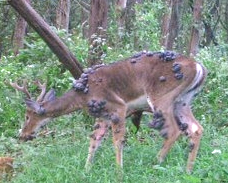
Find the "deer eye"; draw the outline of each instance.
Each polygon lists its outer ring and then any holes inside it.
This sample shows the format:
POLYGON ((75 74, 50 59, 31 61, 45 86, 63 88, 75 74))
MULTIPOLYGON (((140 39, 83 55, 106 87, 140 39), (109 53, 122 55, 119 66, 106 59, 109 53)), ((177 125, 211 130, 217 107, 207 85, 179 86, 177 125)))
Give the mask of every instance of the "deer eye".
POLYGON ((25 117, 26 121, 29 120, 29 116, 26 115, 25 117))

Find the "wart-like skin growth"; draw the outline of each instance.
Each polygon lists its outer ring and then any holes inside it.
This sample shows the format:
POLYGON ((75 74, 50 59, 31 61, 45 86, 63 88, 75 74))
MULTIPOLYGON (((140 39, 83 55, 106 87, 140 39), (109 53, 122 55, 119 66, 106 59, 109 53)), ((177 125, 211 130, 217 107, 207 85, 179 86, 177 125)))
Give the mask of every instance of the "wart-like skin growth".
POLYGON ((95 153, 110 126, 112 130, 113 140, 116 152, 116 161, 118 165, 123 166, 123 150, 125 131, 125 121, 126 117, 133 113, 140 115, 134 116, 133 121, 137 127, 142 111, 148 111, 153 112, 154 116, 153 121, 149 123, 150 127, 160 130, 160 134, 164 137, 164 142, 161 150, 158 155, 160 163, 162 162, 174 143, 181 134, 185 134, 190 140, 190 150, 187 165, 187 172, 191 171, 197 154, 203 129, 193 115, 191 109, 190 105, 193 98, 201 89, 206 77, 206 70, 201 64, 196 62, 192 59, 170 51, 164 52, 150 52, 144 51, 124 60, 107 65, 99 65, 88 69, 82 74, 80 78, 73 83, 73 88, 60 97, 56 98, 54 90, 50 90, 47 94, 44 88, 40 83, 39 85, 42 90, 41 95, 37 101, 33 101, 25 85, 21 87, 12 82, 13 87, 27 94, 26 105, 27 105, 26 116, 26 120, 20 135, 20 139, 27 140, 34 138, 39 128, 47 123, 49 119, 83 109, 96 118, 96 123, 94 127, 94 131, 91 136, 90 144, 86 167, 90 167, 95 153))

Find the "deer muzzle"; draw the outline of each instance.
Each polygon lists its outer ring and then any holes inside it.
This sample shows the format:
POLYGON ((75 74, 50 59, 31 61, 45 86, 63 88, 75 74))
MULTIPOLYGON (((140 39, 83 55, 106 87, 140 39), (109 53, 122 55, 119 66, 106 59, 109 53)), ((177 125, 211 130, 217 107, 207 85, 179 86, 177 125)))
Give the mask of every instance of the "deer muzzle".
POLYGON ((37 138, 36 137, 35 133, 27 135, 20 134, 22 135, 19 136, 19 140, 24 141, 29 141, 35 139, 33 138, 37 138))

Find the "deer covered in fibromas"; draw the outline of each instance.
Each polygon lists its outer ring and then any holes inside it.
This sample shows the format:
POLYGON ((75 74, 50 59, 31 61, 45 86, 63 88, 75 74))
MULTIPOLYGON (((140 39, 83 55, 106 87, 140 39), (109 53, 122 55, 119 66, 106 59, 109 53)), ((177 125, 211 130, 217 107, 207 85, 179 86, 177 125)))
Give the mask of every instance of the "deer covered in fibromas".
POLYGON ((110 126, 112 131, 113 141, 116 153, 116 161, 119 166, 123 167, 123 153, 125 130, 125 120, 127 116, 135 112, 150 111, 153 113, 153 120, 149 124, 150 127, 160 130, 160 134, 164 139, 163 145, 158 155, 159 162, 162 162, 174 143, 182 133, 190 139, 190 149, 187 164, 187 171, 191 172, 199 147, 203 129, 194 116, 191 109, 191 101, 201 89, 206 79, 207 71, 202 65, 191 58, 170 51, 156 52, 143 51, 129 58, 107 65, 99 65, 88 69, 83 73, 79 79, 73 82, 73 87, 60 97, 55 97, 55 92, 52 88, 47 94, 45 85, 39 84, 42 89, 41 94, 36 101, 32 100, 26 86, 20 86, 15 83, 10 83, 13 87, 27 94, 25 101, 27 108, 25 116, 26 120, 20 134, 20 139, 27 140, 34 138, 39 128, 47 123, 50 119, 82 109, 86 110, 91 116, 95 117, 94 131, 90 137, 90 143, 86 167, 91 167, 94 155, 110 126))

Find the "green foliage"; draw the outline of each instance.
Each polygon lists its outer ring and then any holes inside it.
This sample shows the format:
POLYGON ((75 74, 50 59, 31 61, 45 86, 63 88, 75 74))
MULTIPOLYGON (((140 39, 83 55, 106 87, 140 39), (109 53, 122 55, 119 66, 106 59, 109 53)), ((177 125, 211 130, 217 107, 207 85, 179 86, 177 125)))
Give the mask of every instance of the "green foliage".
POLYGON ((4 1, 0 0, 0 29, 1 27, 0 36, 0 58, 3 53, 3 55, 9 53, 9 49, 12 48, 11 39, 12 41, 12 30, 14 29, 15 21, 16 18, 14 13, 12 9, 8 7, 10 6, 8 4, 7 6, 7 1, 5 0, 4 1))
MULTIPOLYGON (((187 52, 190 39, 191 32, 191 28, 190 25, 192 25, 192 21, 193 16, 192 15, 192 11, 190 7, 189 9, 189 5, 185 5, 189 3, 189 1, 184 1, 183 3, 185 4, 182 6, 187 8, 181 8, 180 13, 180 21, 183 22, 184 22, 181 26, 179 31, 175 42, 174 43, 174 49, 177 50, 179 51, 177 52, 185 53, 187 52)), ((199 30, 202 31, 202 28, 199 30)))
MULTIPOLYGON (((204 116, 208 122, 210 122, 218 127, 227 126, 228 124, 227 120, 228 116, 228 111, 227 107, 228 101, 228 93, 227 84, 228 74, 227 72, 228 68, 228 64, 227 60, 228 56, 221 47, 213 47, 202 49, 200 53, 197 58, 200 61, 205 65, 208 70, 208 77, 204 90, 204 92, 200 97, 201 110, 204 110, 205 112, 204 116)), ((228 49, 228 47, 225 48, 228 49)))
POLYGON ((163 11, 164 7, 164 6, 163 2, 159 0, 160 1, 145 1, 147 2, 142 4, 138 4, 135 6, 136 16, 136 21, 134 22, 135 30, 134 29, 135 45, 136 49, 141 50, 147 49, 150 50, 159 50, 161 49, 160 45, 161 29, 160 31, 161 12, 163 11))
MULTIPOLYGON (((31 33, 26 37, 26 46, 17 57, 13 56, 8 49, 6 56, 1 57, 0 69, 0 156, 11 156, 15 158, 13 178, 9 182, 17 183, 26 182, 37 183, 42 182, 64 182, 68 183, 83 182, 87 183, 94 182, 118 182, 129 183, 134 182, 153 183, 199 183, 227 182, 228 176, 227 168, 228 164, 228 135, 227 109, 228 99, 228 61, 228 47, 223 39, 224 31, 219 38, 221 42, 220 46, 201 49, 196 59, 205 65, 208 70, 208 78, 202 91, 197 97, 193 104, 193 110, 196 117, 204 128, 204 132, 198 156, 193 173, 190 175, 185 173, 186 157, 188 150, 188 142, 186 138, 181 138, 172 149, 164 163, 158 164, 156 156, 162 145, 162 141, 157 132, 148 128, 147 123, 151 120, 151 116, 144 116, 140 131, 136 134, 133 126, 128 119, 126 136, 127 140, 124 151, 124 167, 122 177, 115 164, 115 156, 111 138, 106 139, 96 155, 92 171, 87 173, 84 168, 89 144, 89 135, 92 130, 93 119, 82 113, 78 113, 56 119, 46 127, 48 131, 52 131, 51 135, 44 136, 42 132, 38 138, 31 142, 19 143, 17 139, 18 130, 24 121, 25 106, 23 100, 23 95, 10 87, 6 82, 27 79, 33 96, 37 96, 39 92, 37 88, 32 85, 32 81, 37 79, 48 82, 48 88, 55 88, 59 96, 71 86, 72 75, 64 69, 55 56, 37 34, 31 33)), ((111 22, 108 32, 108 39, 106 44, 107 54, 104 62, 112 62, 128 56, 142 49, 155 50, 161 50, 159 42, 160 36, 160 21, 161 13, 165 11, 162 1, 148 1, 135 7, 136 14, 135 21, 135 30, 128 34, 122 39, 116 36, 117 28, 115 21, 111 22)), ((53 28, 85 67, 88 49, 87 42, 78 32, 79 28, 72 30, 72 34, 68 35, 63 31, 58 31, 53 28)), ((178 39, 182 50, 186 48, 189 31, 189 25, 191 21, 190 13, 185 13, 182 18, 186 23, 183 28, 183 32, 178 39)))
POLYGON ((126 20, 125 25, 123 25, 125 29, 130 29, 118 34, 118 28, 116 20, 115 10, 111 9, 111 15, 113 15, 113 18, 109 20, 109 27, 107 31, 108 35, 108 41, 107 56, 106 60, 109 60, 109 58, 117 57, 121 58, 126 57, 133 54, 133 52, 137 52, 143 50, 160 50, 161 48, 159 41, 160 39, 160 21, 161 13, 164 9, 164 5, 162 1, 150 1, 148 0, 141 4, 137 4, 132 8, 135 13, 135 16, 131 17, 131 20, 126 20), (125 49, 119 49, 123 47, 125 49))
MULTIPOLYGON (((6 136, 17 136, 17 130, 24 119, 23 120, 24 107, 22 97, 24 95, 19 92, 15 92, 15 90, 10 87, 8 83, 11 81, 15 82, 19 80, 20 85, 23 79, 27 80, 28 82, 29 89, 33 97, 37 96, 40 92, 37 88, 33 83, 34 81, 39 80, 42 82, 47 82, 48 88, 52 88, 56 89, 58 96, 62 93, 67 89, 71 87, 73 78, 70 74, 62 65, 57 58, 51 51, 44 41, 35 33, 30 33, 27 37, 25 41, 25 48, 21 50, 19 56, 13 56, 13 54, 9 54, 8 56, 3 56, 0 65, 1 69, 0 84, 1 91, 0 92, 0 122, 1 120, 0 129, 0 134, 2 133, 6 136)), ((79 61, 84 65, 85 61, 82 59, 86 57, 87 49, 81 45, 85 45, 86 41, 82 40, 80 36, 68 35, 63 31, 58 31, 53 28, 66 43, 69 48, 73 53, 76 52, 79 61)))

